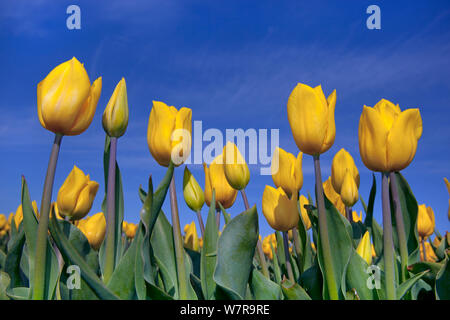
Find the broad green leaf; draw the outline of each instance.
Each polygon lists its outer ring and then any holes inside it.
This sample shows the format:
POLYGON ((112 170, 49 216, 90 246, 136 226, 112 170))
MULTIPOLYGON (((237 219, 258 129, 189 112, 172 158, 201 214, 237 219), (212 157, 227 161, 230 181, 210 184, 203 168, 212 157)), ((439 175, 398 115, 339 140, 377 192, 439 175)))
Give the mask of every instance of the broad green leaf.
POLYGON ((270 280, 264 276, 261 272, 253 268, 249 283, 251 292, 256 300, 281 300, 283 296, 282 295, 281 287, 276 283, 270 280))
POLYGON ((376 254, 377 257, 380 257, 382 253, 383 242, 383 238, 382 234, 383 232, 381 227, 376 221, 373 216, 373 212, 376 194, 376 188, 377 188, 375 175, 372 173, 372 185, 369 196, 369 201, 367 207, 362 197, 360 197, 366 216, 364 222, 364 224, 369 231, 376 254))
POLYGON ((9 286, 11 280, 9 276, 6 272, 0 271, 0 300, 7 300, 11 299, 7 296, 6 291, 9 286))
POLYGON ((219 206, 224 218, 225 224, 228 224, 231 220, 231 216, 223 207, 219 201, 219 206))
POLYGON ((244 299, 246 294, 247 286, 252 268, 252 263, 258 238, 258 217, 255 205, 252 208, 240 214, 231 220, 225 227, 218 241, 217 258, 216 268, 214 274, 214 279, 216 283, 216 296, 222 299, 226 297, 229 299, 244 299))
POLYGON ((444 264, 438 273, 436 278, 436 282, 435 289, 436 299, 441 300, 450 300, 450 285, 449 287, 450 279, 450 267, 449 260, 448 256, 447 256, 444 264))
POLYGON ((302 273, 303 272, 312 266, 313 262, 313 257, 311 245, 309 236, 302 216, 300 212, 301 208, 299 206, 299 201, 298 203, 298 211, 300 216, 297 228, 298 232, 298 238, 300 246, 298 256, 298 267, 302 273))
MULTIPOLYGON (((25 242, 25 233, 22 227, 19 233, 18 232, 15 238, 10 240, 9 246, 8 253, 5 260, 5 264, 4 271, 9 275, 11 280, 10 285, 11 288, 19 287, 23 287, 28 285, 28 280, 24 274, 20 267, 20 263, 22 255, 25 242)), ((12 228, 14 224, 13 222, 12 228)))
POLYGON ((426 270, 408 279, 399 285, 396 289, 396 299, 401 300, 404 296, 412 287, 415 283, 419 280, 428 272, 430 271, 426 270))
POLYGON ((367 285, 367 281, 370 275, 371 274, 367 273, 368 266, 365 260, 363 260, 353 249, 351 259, 347 269, 346 276, 346 284, 347 290, 355 289, 360 300, 376 300, 376 293, 375 289, 369 289, 367 285))
POLYGON ((322 275, 316 258, 314 264, 308 269, 303 272, 300 277, 300 284, 306 291, 310 297, 314 300, 322 300, 322 294, 323 282, 322 275))
POLYGON ((311 298, 302 287, 298 284, 291 281, 287 279, 285 279, 281 284, 282 291, 284 295, 287 300, 311 300, 311 298))
POLYGON ((8 288, 6 292, 7 296, 13 300, 29 300, 29 296, 31 295, 30 288, 26 287, 16 287, 12 288, 8 288))

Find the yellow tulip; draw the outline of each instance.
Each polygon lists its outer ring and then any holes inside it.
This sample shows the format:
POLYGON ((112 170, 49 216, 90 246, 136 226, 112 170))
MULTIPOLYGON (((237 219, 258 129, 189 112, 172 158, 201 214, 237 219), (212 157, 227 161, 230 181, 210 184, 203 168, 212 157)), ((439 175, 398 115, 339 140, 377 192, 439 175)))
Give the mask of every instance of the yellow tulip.
POLYGON ((308 205, 309 203, 308 199, 305 196, 301 195, 300 194, 299 201, 299 205, 302 218, 306 228, 306 230, 308 230, 310 229, 312 225, 308 215, 307 211, 304 207, 304 205, 308 205))
POLYGON ((371 265, 372 261, 372 249, 370 239, 370 235, 368 231, 366 231, 357 247, 356 252, 366 261, 368 265, 371 265))
POLYGON ((334 115, 336 100, 336 92, 335 90, 326 98, 320 85, 314 88, 304 84, 299 83, 294 89, 290 95, 287 105, 288 118, 290 125, 296 144, 301 151, 310 155, 317 155, 326 152, 334 143, 336 133, 334 115))
MULTIPOLYGON (((430 262, 435 262, 439 259, 438 258, 433 249, 433 248, 430 243, 426 241, 427 242, 424 242, 426 253, 427 261, 430 262)), ((420 257, 421 261, 424 261, 423 247, 424 246, 420 245, 420 257)))
MULTIPOLYGON (((450 197, 450 182, 446 179, 448 178, 444 178, 445 183, 448 190, 449 196, 450 197)), ((448 203, 449 201, 448 216, 449 221, 450 219, 450 199, 449 199, 448 203)))
POLYGON ((216 208, 219 208, 218 204, 219 202, 226 209, 232 206, 236 198, 237 194, 237 190, 230 186, 226 178, 224 170, 223 159, 223 155, 221 154, 214 159, 209 168, 207 166, 205 163, 203 164, 204 168, 205 176, 205 200, 208 206, 212 205, 211 204, 212 198, 212 190, 215 189, 216 208))
POLYGON ((184 244, 185 247, 194 251, 198 251, 200 246, 199 245, 199 240, 196 229, 195 223, 192 220, 191 224, 185 226, 184 231, 185 231, 184 244))
POLYGON ((272 246, 273 247, 275 251, 277 247, 277 242, 275 233, 272 233, 264 238, 262 242, 262 248, 265 255, 269 257, 268 258, 272 260, 273 258, 272 246))
POLYGON ((8 224, 8 222, 6 216, 4 214, 0 214, 0 230, 2 230, 6 228, 8 224))
POLYGON ((167 106, 164 102, 153 101, 153 107, 150 114, 147 135, 147 140, 150 152, 156 161, 161 165, 167 167, 171 160, 176 166, 181 164, 188 158, 191 148, 191 139, 192 125, 191 120, 192 114, 192 110, 184 107, 179 110, 172 106, 167 106))
POLYGON ((122 230, 125 234, 127 238, 132 239, 134 238, 137 230, 138 224, 129 223, 125 221, 123 221, 122 228, 122 230))
POLYGON ((332 185, 336 192, 340 195, 346 172, 349 171, 355 182, 357 187, 359 188, 360 180, 360 176, 357 168, 351 155, 343 148, 337 152, 332 161, 331 172, 331 179, 332 185))
POLYGON ((375 258, 376 257, 376 253, 373 243, 371 246, 372 256, 372 258, 375 258))
POLYGON ((78 167, 74 166, 72 170, 59 190, 57 197, 57 205, 61 216, 67 217, 71 220, 77 220, 81 219, 87 215, 91 208, 99 187, 97 182, 90 180, 89 175, 85 175, 78 167))
MULTIPOLYGON (((56 202, 54 202, 51 204, 54 209, 55 214, 57 219, 61 220, 65 220, 63 219, 65 218, 60 215, 58 207, 56 202)), ((50 218, 53 211, 53 209, 50 212, 50 218)))
POLYGON ((197 181, 187 167, 185 167, 183 181, 183 192, 184 198, 186 203, 190 209, 196 212, 200 211, 204 204, 205 200, 204 192, 200 186, 197 181))
POLYGON ((352 207, 358 200, 358 187, 353 177, 350 172, 350 171, 347 170, 346 174, 344 175, 344 179, 342 184, 341 189, 340 195, 343 203, 348 207, 352 207))
POLYGON ((280 231, 287 231, 298 225, 299 215, 297 205, 297 196, 295 193, 291 199, 290 199, 281 187, 276 189, 270 186, 266 185, 263 195, 262 202, 262 211, 270 226, 274 229, 280 231))
POLYGON ((96 214, 88 218, 89 219, 80 220, 77 227, 82 231, 88 240, 92 248, 96 249, 97 251, 100 247, 105 237, 106 231, 106 220, 104 214, 100 212, 96 214))
POLYGON ((323 184, 324 193, 328 199, 335 207, 341 214, 345 216, 345 205, 342 201, 341 197, 334 189, 331 182, 331 177, 329 177, 323 184))
POLYGON ((303 183, 302 160, 303 153, 301 152, 298 153, 297 157, 290 153, 282 149, 277 147, 274 152, 271 168, 272 178, 274 183, 277 188, 280 187, 284 190, 286 194, 290 197, 294 194, 297 194, 302 187, 303 183))
POLYGON ((434 213, 431 207, 428 207, 424 204, 422 204, 418 206, 418 214, 417 227, 420 238, 421 237, 424 239, 433 234, 435 226, 435 220, 434 213))
POLYGON ((233 188, 237 190, 241 190, 245 188, 249 182, 250 176, 250 172, 247 164, 245 160, 242 156, 239 150, 235 144, 231 142, 227 142, 226 146, 223 149, 224 170, 226 178, 228 182, 233 188))
POLYGON ((38 114, 41 125, 46 129, 58 134, 69 135, 78 135, 85 131, 89 126, 92 121, 100 95, 102 86, 102 79, 100 76, 91 86, 89 78, 83 65, 75 58, 76 57, 59 65, 50 72, 37 86, 37 96, 38 114))
POLYGON ((102 119, 102 124, 105 131, 110 137, 120 137, 124 134, 126 130, 128 125, 129 113, 127 95, 126 83, 123 77, 116 86, 114 91, 104 111, 102 119))
POLYGON ((363 222, 362 219, 362 212, 361 210, 359 216, 358 213, 355 211, 353 211, 352 214, 352 218, 353 222, 363 222))
POLYGON ((423 133, 422 121, 419 109, 407 109, 402 112, 398 106, 387 100, 382 99, 373 108, 364 106, 360 119, 359 126, 359 147, 362 160, 366 167, 373 171, 387 172, 394 171, 399 171, 405 168, 410 164, 414 157, 416 152, 418 141, 423 133))
MULTIPOLYGON (((16 212, 14 215, 14 220, 17 231, 18 229, 20 224, 23 220, 23 208, 21 203, 16 210, 16 212)), ((36 201, 32 201, 32 205, 34 213, 36 217, 39 217, 39 213, 36 201)))

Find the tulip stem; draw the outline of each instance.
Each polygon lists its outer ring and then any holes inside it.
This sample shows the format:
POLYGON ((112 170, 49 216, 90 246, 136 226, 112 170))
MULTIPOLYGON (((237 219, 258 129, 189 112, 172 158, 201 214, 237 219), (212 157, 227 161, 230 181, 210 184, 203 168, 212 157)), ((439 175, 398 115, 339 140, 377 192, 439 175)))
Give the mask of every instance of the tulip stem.
POLYGON ((300 274, 303 270, 304 263, 303 258, 304 258, 302 252, 299 241, 299 234, 296 226, 292 229, 292 233, 294 246, 296 253, 298 268, 300 272, 300 274))
POLYGON ((294 283, 296 282, 293 273, 292 266, 290 260, 289 247, 288 238, 288 234, 285 230, 284 232, 283 230, 284 253, 285 251, 286 267, 287 271, 289 280, 293 282, 294 283))
POLYGON ((173 174, 170 186, 170 199, 171 213, 173 232, 174 243, 175 247, 176 261, 178 280, 179 296, 181 300, 188 300, 187 285, 187 278, 184 260, 184 255, 183 242, 181 232, 177 202, 174 176, 173 174))
POLYGON ((36 253, 35 260, 33 300, 41 300, 45 298, 46 270, 46 261, 48 229, 49 218, 51 203, 54 180, 57 162, 59 154, 61 142, 63 135, 56 133, 51 152, 42 195, 40 215, 37 234, 36 253))
MULTIPOLYGON (((270 277, 265 257, 262 247, 261 241, 258 236, 257 245, 257 250, 261 266, 261 269, 264 276, 268 278, 270 277)), ((248 199, 245 192, 245 189, 241 189, 240 192, 242 196, 246 211, 250 209, 248 199)))
POLYGON ((105 258, 104 281, 106 283, 108 283, 114 271, 115 263, 115 240, 116 242, 115 235, 116 231, 115 220, 115 183, 116 179, 115 175, 116 171, 117 137, 110 137, 110 153, 109 158, 108 181, 106 200, 107 200, 107 224, 106 239, 105 258))
POLYGON ((408 256, 407 243, 401 206, 398 192, 398 188, 396 176, 394 172, 390 172, 389 176, 390 178, 391 193, 392 193, 394 207, 395 213, 396 225, 399 243, 400 254, 401 258, 401 278, 402 282, 406 281, 406 273, 408 265, 408 256))
POLYGON ((352 209, 353 208, 349 207, 345 206, 345 210, 347 217, 348 221, 351 223, 353 222, 352 209))
POLYGON ((200 210, 196 211, 196 212, 199 223, 201 231, 202 238, 204 238, 204 227, 205 229, 204 225, 200 210))
POLYGON ((220 211, 218 208, 216 211, 216 221, 217 229, 220 230, 220 211))
POLYGON ((386 298, 389 300, 396 300, 395 281, 394 258, 392 227, 390 204, 389 195, 389 173, 382 173, 382 202, 383 224, 383 243, 384 265, 386 293, 386 298))
POLYGON ((325 278, 327 285, 330 300, 338 300, 339 298, 338 290, 334 272, 330 244, 328 234, 328 230, 326 214, 322 181, 321 175, 320 160, 320 156, 315 154, 314 158, 314 162, 316 185, 316 189, 318 209, 319 241, 322 251, 323 257, 325 278))
POLYGON ((427 256, 426 251, 425 240, 426 239, 422 238, 421 245, 422 245, 423 255, 423 261, 427 261, 427 256))

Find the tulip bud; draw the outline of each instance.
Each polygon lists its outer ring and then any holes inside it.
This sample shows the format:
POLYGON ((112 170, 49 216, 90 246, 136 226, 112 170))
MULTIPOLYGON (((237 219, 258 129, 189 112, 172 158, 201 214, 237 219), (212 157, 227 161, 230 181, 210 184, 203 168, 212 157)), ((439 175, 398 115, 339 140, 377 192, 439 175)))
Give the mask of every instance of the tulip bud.
POLYGON ((185 231, 184 244, 185 247, 194 251, 198 251, 199 249, 199 240, 196 229, 195 223, 192 220, 191 224, 185 226, 184 231, 185 231))
POLYGON ((301 195, 300 194, 299 201, 299 205, 301 214, 306 230, 308 230, 310 229, 312 225, 307 212, 306 208, 303 206, 308 205, 309 205, 309 201, 308 200, 305 196, 301 195))
POLYGON ((336 91, 334 90, 326 100, 320 85, 314 88, 304 84, 299 83, 294 89, 290 95, 287 105, 288 118, 295 141, 300 151, 310 155, 317 155, 325 152, 333 145, 335 138, 335 124, 334 115, 336 100, 336 91))
POLYGON ((370 239, 370 235, 368 231, 366 231, 357 247, 356 252, 366 261, 369 266, 372 264, 372 251, 370 239))
POLYGON ((46 129, 58 134, 69 135, 78 135, 85 131, 89 126, 93 118, 101 92, 102 82, 101 77, 95 80, 91 87, 89 78, 83 65, 75 58, 76 57, 59 65, 50 72, 37 86, 37 96, 38 114, 41 125, 46 129))
POLYGON ((422 121, 419 109, 408 109, 402 112, 398 106, 387 100, 381 99, 373 108, 364 106, 360 119, 359 126, 359 146, 361 157, 363 162, 369 170, 384 172, 399 171, 405 168, 410 164, 414 157, 416 152, 418 141, 421 137, 423 128, 422 121))
POLYGON ((127 128, 128 123, 129 113, 127 95, 126 83, 123 77, 116 86, 114 91, 104 111, 102 119, 102 124, 105 131, 110 137, 121 137, 125 132, 127 128))
POLYGON ((214 188, 215 191, 216 209, 220 208, 218 204, 219 203, 226 209, 233 205, 237 196, 237 190, 230 186, 226 178, 224 170, 223 159, 223 155, 221 154, 214 159, 209 168, 208 168, 206 164, 203 164, 205 173, 205 200, 208 206, 211 206, 212 196, 212 192, 214 188))
POLYGON ((273 255, 272 246, 275 251, 277 247, 277 243, 276 236, 274 233, 265 237, 262 242, 262 248, 265 255, 271 260, 273 259, 273 255))
POLYGON ((285 151, 280 148, 276 148, 274 152, 271 168, 272 178, 274 183, 277 188, 281 187, 289 197, 297 193, 301 188, 303 184, 302 161, 303 152, 298 153, 297 157, 290 153, 285 151))
POLYGON ((183 193, 185 201, 189 208, 195 212, 200 211, 204 204, 205 200, 204 192, 196 180, 187 167, 185 167, 183 181, 183 193))
POLYGON ((347 171, 344 177, 343 183, 342 184, 341 191, 340 195, 343 203, 348 207, 352 207, 358 200, 358 188, 353 177, 350 172, 351 171, 347 171))
POLYGON ((226 145, 223 149, 224 170, 226 178, 228 182, 233 188, 237 190, 241 190, 245 188, 249 181, 250 177, 250 173, 249 169, 245 160, 242 156, 239 150, 235 144, 228 141, 226 145))
POLYGON ((281 188, 276 189, 270 186, 266 185, 263 195, 262 202, 262 211, 270 226, 277 231, 287 231, 298 225, 299 215, 297 205, 297 196, 295 193, 291 200, 281 188))
POLYGON ((360 176, 357 168, 351 155, 343 148, 337 152, 333 159, 331 169, 331 180, 333 187, 338 194, 341 194, 341 189, 347 169, 353 178, 358 188, 360 183, 360 176))
POLYGON ((156 161, 161 165, 167 167, 171 161, 177 166, 182 164, 188 158, 191 148, 191 137, 192 125, 191 120, 192 114, 192 110, 184 107, 179 110, 172 106, 167 106, 164 102, 153 101, 153 107, 150 114, 147 135, 147 140, 150 152, 156 161))
POLYGON ((125 234, 127 238, 132 239, 134 238, 137 230, 138 225, 137 224, 129 223, 123 220, 122 229, 125 234))
POLYGON ((74 166, 72 170, 59 190, 57 198, 57 206, 61 215, 67 217, 71 220, 77 220, 81 219, 87 215, 91 208, 99 187, 97 182, 90 180, 89 175, 85 175, 78 167, 74 166))
POLYGON ((345 205, 342 201, 341 197, 334 189, 331 182, 331 177, 329 177, 323 184, 324 193, 327 198, 341 214, 345 216, 345 205))
POLYGON ((418 206, 418 215, 417 226, 418 232, 420 237, 424 239, 433 234, 435 226, 435 220, 434 213, 431 207, 428 207, 424 204, 422 204, 418 206))
POLYGON ((106 231, 106 220, 104 214, 100 212, 85 220, 81 220, 77 227, 83 232, 92 248, 93 248, 97 251, 100 247, 105 237, 106 231))

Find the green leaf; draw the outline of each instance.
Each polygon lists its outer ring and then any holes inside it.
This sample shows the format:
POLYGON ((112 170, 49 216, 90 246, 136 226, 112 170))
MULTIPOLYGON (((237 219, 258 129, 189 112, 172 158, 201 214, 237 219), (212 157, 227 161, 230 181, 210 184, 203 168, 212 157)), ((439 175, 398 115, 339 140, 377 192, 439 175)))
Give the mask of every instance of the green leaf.
POLYGON ((217 252, 218 230, 215 217, 215 190, 213 190, 211 204, 209 209, 204 233, 203 246, 201 250, 200 265, 200 270, 201 278, 200 276, 202 290, 204 298, 208 300, 214 299, 214 293, 216 288, 216 284, 213 278, 216 262, 217 252))
POLYGON ((298 231, 298 235, 300 248, 300 252, 298 254, 299 259, 298 268, 300 269, 301 273, 308 269, 312 266, 313 262, 313 257, 310 239, 302 216, 300 212, 301 208, 299 206, 299 201, 298 206, 299 216, 300 216, 297 229, 298 231))
POLYGON ((31 291, 30 288, 26 287, 15 287, 13 288, 9 288, 6 293, 8 297, 14 300, 29 300, 29 296, 31 295, 31 291))
POLYGON ((436 284, 435 289, 436 299, 441 300, 450 300, 450 285, 449 287, 450 279, 450 267, 449 260, 448 256, 447 256, 444 264, 438 273, 436 279, 436 284))
POLYGON ((273 260, 272 265, 275 279, 276 283, 281 283, 281 269, 279 264, 277 255, 276 251, 271 242, 270 241, 270 245, 271 247, 273 260))
POLYGON ((436 278, 438 273, 441 269, 444 264, 443 263, 427 262, 419 262, 412 265, 408 268, 411 273, 414 274, 418 274, 423 272, 424 271, 428 270, 429 272, 425 274, 423 278, 422 279, 430 285, 434 287, 436 278))
MULTIPOLYGON (((28 286, 28 280, 22 271, 20 267, 20 263, 24 247, 25 241, 25 233, 22 227, 21 229, 14 238, 12 238, 8 244, 9 247, 7 257, 6 255, 4 271, 9 275, 11 280, 10 285, 11 288, 28 286)), ((12 229, 14 224, 12 223, 12 229)))
POLYGON ((219 239, 217 253, 217 263, 214 275, 214 279, 217 285, 216 290, 216 297, 232 299, 244 299, 247 289, 247 285, 252 268, 252 263, 258 238, 258 217, 255 205, 252 208, 240 214, 231 220, 225 227, 222 234, 219 239))
POLYGON ((311 300, 311 298, 302 287, 298 284, 291 281, 287 279, 286 279, 281 282, 282 291, 284 295, 287 300, 311 300))
POLYGON ((381 226, 377 223, 373 216, 373 212, 375 200, 376 192, 376 179, 374 174, 372 174, 373 181, 369 196, 369 202, 366 207, 364 200, 360 197, 366 216, 364 221, 364 225, 366 226, 369 231, 376 254, 377 257, 381 257, 383 245, 383 237, 382 233, 383 233, 381 226))
POLYGON ((411 289, 416 282, 420 279, 428 272, 430 271, 426 270, 408 279, 399 285, 396 289, 396 298, 399 300, 401 300, 406 293, 411 289))
POLYGON ((270 280, 264 276, 261 272, 253 268, 249 283, 251 292, 256 300, 281 300, 283 296, 282 295, 281 287, 276 283, 270 280))
POLYGON ((351 259, 347 269, 346 278, 346 284, 347 290, 355 289, 357 293, 360 300, 376 300, 376 293, 375 289, 369 289, 367 285, 367 281, 370 275, 367 271, 368 267, 369 267, 365 260, 360 257, 353 249, 351 259))
POLYGON ((229 223, 231 220, 231 215, 227 212, 226 212, 225 207, 224 209, 220 202, 219 201, 219 206, 224 218, 225 224, 225 225, 229 223))
POLYGON ((7 296, 6 291, 9 286, 11 280, 9 276, 6 272, 0 271, 0 300, 7 300, 11 299, 7 296))
POLYGON ((306 291, 310 297, 314 300, 322 300, 322 293, 323 281, 321 272, 318 263, 317 259, 315 259, 314 264, 308 269, 303 272, 300 277, 300 284, 306 291))

